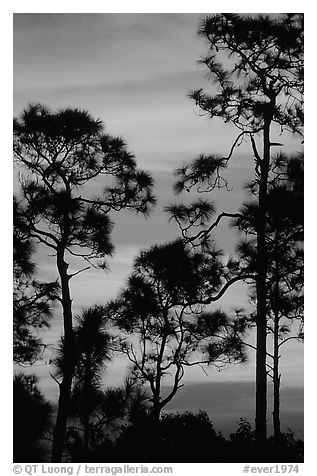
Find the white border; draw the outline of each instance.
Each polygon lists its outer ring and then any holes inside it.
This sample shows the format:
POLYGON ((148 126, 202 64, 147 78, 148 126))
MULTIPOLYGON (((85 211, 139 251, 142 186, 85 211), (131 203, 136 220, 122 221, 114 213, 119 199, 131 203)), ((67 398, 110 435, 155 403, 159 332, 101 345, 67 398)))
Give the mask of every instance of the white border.
MULTIPOLYGON (((2 222, 1 245, 2 256, 1 269, 1 311, 3 337, 0 347, 1 355, 2 407, 3 415, 2 422, 1 461, 5 466, 12 461, 12 388, 11 302, 12 284, 11 278, 12 260, 12 159, 12 86, 13 82, 12 61, 13 38, 12 21, 12 13, 37 13, 41 12, 54 13, 100 12, 109 13, 189 13, 236 12, 239 5, 238 12, 255 12, 255 6, 258 13, 305 12, 305 66, 306 112, 306 137, 305 141, 306 157, 305 173, 306 231, 305 239, 306 271, 305 276, 307 295, 305 302, 306 325, 305 368, 305 469, 312 467, 315 449, 316 419, 316 390, 315 341, 317 337, 315 303, 312 298, 316 292, 313 276, 316 272, 315 262, 316 248, 316 179, 316 146, 314 142, 316 120, 313 121, 312 112, 316 113, 316 74, 314 66, 316 55, 315 49, 316 43, 316 9, 311 2, 285 1, 267 1, 260 5, 250 1, 234 2, 213 2, 209 1, 179 2, 163 0, 158 2, 124 1, 108 2, 104 1, 74 2, 57 0, 49 2, 15 0, 2 3, 0 24, 2 68, 1 161, 1 174, 0 199, 2 214, 5 218, 2 222)), ((211 467, 218 474, 242 474, 243 465, 215 464, 211 467)), ((198 470, 200 474, 210 474, 210 465, 180 465, 179 472, 175 465, 175 474, 183 474, 198 470)), ((12 466, 6 470, 3 474, 11 474, 12 466)))

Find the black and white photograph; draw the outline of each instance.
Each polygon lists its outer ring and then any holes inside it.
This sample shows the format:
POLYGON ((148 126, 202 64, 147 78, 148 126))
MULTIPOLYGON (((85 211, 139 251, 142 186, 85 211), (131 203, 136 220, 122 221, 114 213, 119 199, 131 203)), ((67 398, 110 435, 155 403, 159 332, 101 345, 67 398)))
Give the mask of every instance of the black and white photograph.
POLYGON ((213 2, 209 10, 195 13, 107 12, 18 12, 13 13, 13 456, 13 463, 24 472, 35 463, 55 464, 55 474, 71 464, 122 465, 156 465, 159 473, 176 463, 241 463, 240 475, 258 463, 297 474, 304 460, 304 112, 304 13, 213 12, 213 2))

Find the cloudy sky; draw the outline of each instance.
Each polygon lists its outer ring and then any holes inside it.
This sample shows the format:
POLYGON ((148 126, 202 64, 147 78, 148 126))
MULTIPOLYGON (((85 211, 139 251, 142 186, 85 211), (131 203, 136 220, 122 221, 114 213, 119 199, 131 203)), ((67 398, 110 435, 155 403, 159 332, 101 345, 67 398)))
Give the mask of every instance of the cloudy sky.
MULTIPOLYGON (((234 129, 201 116, 187 96, 190 90, 199 87, 212 88, 202 67, 197 65, 197 60, 207 52, 207 46, 196 33, 202 14, 14 14, 14 114, 18 115, 29 102, 41 102, 53 108, 72 106, 87 109, 92 115, 103 120, 107 132, 124 137, 130 150, 135 154, 139 166, 150 171, 155 179, 158 205, 148 220, 125 213, 113 216, 116 225, 112 236, 116 252, 110 263, 110 272, 106 274, 92 269, 72 280, 72 295, 76 312, 83 306, 105 301, 116 295, 127 277, 134 258, 139 249, 177 237, 178 231, 162 211, 164 206, 174 200, 172 191, 173 169, 201 153, 227 153, 236 134, 234 129)), ((229 180, 234 189, 230 192, 217 191, 212 198, 216 202, 218 211, 235 211, 244 197, 241 187, 252 175, 253 157, 246 143, 240 147, 231 162, 229 180)), ((206 385, 254 381, 254 356, 251 352, 249 362, 243 365, 235 365, 220 373, 210 368, 207 376, 197 368, 186 373, 185 382, 206 385)), ((285 388, 301 388, 303 381, 303 350, 301 344, 285 345, 285 351, 281 360, 282 384, 285 388)), ((247 304, 247 297, 244 285, 236 285, 219 305, 227 309, 247 304)), ((43 279, 56 279, 54 260, 47 257, 45 250, 40 250, 37 256, 39 273, 43 279)), ((105 378, 110 385, 119 384, 126 371, 125 360, 119 358, 108 370, 105 378)), ((234 232, 223 225, 215 236, 229 255, 235 238, 234 232)), ((51 396, 57 392, 45 366, 37 369, 43 386, 51 396)), ((59 310, 46 337, 46 341, 54 343, 61 332, 61 316, 59 310)), ((293 138, 287 137, 284 141, 286 151, 300 151, 302 146, 293 138)), ((74 269, 79 269, 82 264, 73 262, 74 269)))

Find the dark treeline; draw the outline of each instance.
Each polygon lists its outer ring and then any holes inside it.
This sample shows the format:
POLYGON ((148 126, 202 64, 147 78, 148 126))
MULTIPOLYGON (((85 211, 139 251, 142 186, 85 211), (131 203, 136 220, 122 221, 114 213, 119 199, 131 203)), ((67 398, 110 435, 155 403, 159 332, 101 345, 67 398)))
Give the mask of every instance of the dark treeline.
POLYGON ((156 204, 154 182, 150 172, 138 169, 135 158, 122 139, 105 133, 103 124, 86 111, 69 108, 53 111, 41 104, 30 104, 14 122, 14 156, 21 187, 14 199, 14 362, 18 365, 30 365, 42 358, 47 345, 38 337, 40 328, 47 327, 56 308, 62 311, 63 334, 53 358, 51 376, 60 390, 56 409, 39 391, 36 378, 17 373, 14 380, 14 461, 199 462, 277 461, 298 462, 303 460, 303 444, 291 431, 281 433, 280 410, 281 360, 284 343, 303 339, 303 153, 273 153, 282 143, 274 140, 278 125, 280 138, 289 132, 303 142, 303 15, 290 13, 276 17, 217 14, 203 19, 199 33, 209 44, 209 55, 201 61, 218 90, 212 95, 200 89, 190 94, 198 109, 211 118, 217 117, 237 127, 237 135, 226 156, 200 155, 175 171, 174 193, 193 197, 174 204, 165 204, 166 218, 177 222, 180 235, 175 241, 156 244, 140 252, 120 294, 110 302, 89 307, 74 315, 70 281, 92 266, 107 270, 107 260, 116 250, 111 236, 116 212, 126 210, 148 216, 156 204), (186 368, 193 366, 213 366, 219 369, 247 360, 247 349, 256 353, 256 389, 255 428, 242 418, 227 440, 216 430, 205 412, 168 414, 165 408, 182 386, 186 368), (217 188, 230 189, 230 165, 241 142, 250 144, 250 170, 254 171, 252 180, 245 185, 246 200, 235 209, 217 212, 217 188), (130 364, 127 380, 121 388, 109 388, 103 381, 103 372, 119 353, 125 355, 130 364), (249 290, 250 307, 226 313, 221 307, 221 299, 235 282, 244 282, 249 290), (57 279, 53 282, 40 282, 34 260, 38 245, 56 261, 57 279), (212 233, 225 219, 238 233, 239 239, 228 260, 212 233), (267 378, 272 378, 274 392, 273 435, 267 436, 267 378), (90 193, 97 178, 103 178, 103 189, 97 194, 90 193), (172 382, 169 392, 163 395, 162 388, 167 375, 172 382), (254 328, 256 333, 255 346, 248 341, 249 331, 254 328), (69 268, 80 261, 85 264, 73 271, 69 268), (268 338, 273 344, 271 352, 268 348, 268 338))

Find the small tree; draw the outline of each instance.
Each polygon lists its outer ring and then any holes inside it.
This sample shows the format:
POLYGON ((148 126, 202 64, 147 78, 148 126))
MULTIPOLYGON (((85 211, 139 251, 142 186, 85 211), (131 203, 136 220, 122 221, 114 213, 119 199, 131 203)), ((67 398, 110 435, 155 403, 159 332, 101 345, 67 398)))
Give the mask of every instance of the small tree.
MULTIPOLYGON (((202 112, 211 118, 220 117, 224 122, 233 124, 239 131, 227 157, 212 155, 201 155, 190 163, 177 170, 178 180, 175 186, 176 193, 197 188, 199 192, 210 192, 217 188, 228 187, 228 182, 223 173, 236 148, 244 140, 250 140, 255 162, 255 175, 258 185, 258 208, 256 264, 256 301, 257 305, 256 324, 257 333, 256 352, 256 436, 259 458, 265 450, 266 438, 267 386, 266 364, 267 306, 267 248, 265 236, 268 205, 268 181, 271 168, 271 159, 272 147, 283 145, 279 142, 273 142, 271 138, 274 125, 280 126, 280 130, 302 135, 303 117, 303 14, 289 14, 272 17, 265 15, 250 16, 226 13, 206 17, 202 22, 198 33, 208 42, 210 53, 200 61, 207 69, 210 78, 216 84, 217 92, 211 95, 200 89, 193 91, 190 96, 202 112), (258 151, 257 140, 260 136, 262 140, 262 154, 258 151)), ((232 213, 222 212, 214 223, 207 227, 203 233, 196 234, 195 239, 206 238, 223 217, 234 216, 232 213)), ((182 207, 179 214, 175 208, 172 215, 180 221, 183 232, 188 235, 190 221, 184 225, 183 219, 184 211, 182 207)))
MULTIPOLYGON (((101 385, 102 371, 105 367, 107 361, 110 361, 112 352, 111 337, 106 327, 103 317, 103 308, 100 306, 95 306, 83 310, 80 315, 76 316, 77 323, 74 329, 74 374, 72 391, 70 416, 75 419, 78 418, 83 429, 84 441, 84 449, 88 454, 90 441, 91 429, 96 409, 100 402, 102 390, 101 385)), ((56 377, 62 377, 64 373, 65 357, 64 342, 62 339, 58 358, 54 360, 57 367, 56 377)))
POLYGON ((219 290, 221 267, 216 249, 205 254, 196 252, 192 253, 188 251, 181 240, 170 243, 156 246, 142 252, 135 260, 132 274, 126 287, 117 300, 109 304, 108 313, 125 336, 121 338, 121 350, 128 358, 132 364, 132 375, 138 380, 149 384, 152 397, 152 413, 154 421, 158 422, 162 408, 170 401, 182 386, 181 382, 185 367, 202 364, 210 364, 221 367, 232 361, 245 359, 239 336, 243 331, 242 321, 239 328, 224 312, 218 311, 203 313, 204 303, 210 301, 210 297, 219 290), (172 389, 163 398, 162 393, 163 378, 167 375, 172 375, 172 389))
POLYGON ((89 450, 86 446, 83 451, 82 439, 78 435, 78 429, 72 428, 69 434, 75 444, 68 445, 73 456, 72 461, 109 461, 118 460, 119 454, 113 452, 113 444, 127 428, 135 425, 148 416, 149 396, 147 392, 140 386, 130 379, 126 379, 123 385, 119 387, 111 387, 104 390, 101 389, 96 396, 92 417, 90 421, 90 427, 89 450))
POLYGON ((101 260, 113 251, 110 235, 113 225, 109 217, 109 212, 130 209, 146 215, 155 201, 151 192, 153 182, 148 173, 138 170, 133 155, 129 153, 123 140, 104 133, 102 121, 93 119, 87 111, 67 108, 52 112, 45 106, 37 104, 28 107, 14 123, 14 156, 19 170, 23 201, 22 212, 25 218, 30 238, 45 246, 55 257, 60 283, 61 294, 59 298, 63 311, 64 339, 64 351, 65 355, 63 377, 59 387, 60 392, 52 456, 53 462, 59 462, 62 458, 67 416, 69 412, 71 389, 74 370, 74 342, 70 280, 86 268, 70 273, 69 268, 70 256, 83 258, 90 264, 97 263, 101 266, 106 266, 101 260), (104 179, 104 188, 100 195, 94 196, 89 192, 89 184, 99 177, 104 179), (108 181, 113 177, 114 183, 108 181))

